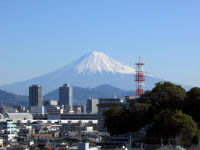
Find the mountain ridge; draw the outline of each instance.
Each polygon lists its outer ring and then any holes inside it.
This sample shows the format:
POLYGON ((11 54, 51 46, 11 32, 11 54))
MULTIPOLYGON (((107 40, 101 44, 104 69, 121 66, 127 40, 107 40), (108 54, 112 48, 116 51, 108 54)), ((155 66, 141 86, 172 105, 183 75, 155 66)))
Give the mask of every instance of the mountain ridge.
MULTIPOLYGON (((93 88, 100 85, 104 84, 108 84, 126 90, 130 90, 135 89, 134 85, 135 85, 134 81, 135 69, 132 68, 105 55, 105 54, 98 52, 90 52, 69 64, 55 71, 23 81, 5 85, 0 86, 0 89, 2 89, 9 92, 13 92, 20 95, 28 95, 28 87, 34 84, 39 84, 43 87, 44 95, 51 91, 59 87, 65 83, 69 83, 73 86, 84 87, 89 87, 93 88)), ((160 81, 164 81, 162 79, 154 77, 146 73, 146 89, 150 89, 154 87, 154 84, 160 81)))
MULTIPOLYGON (((86 105, 87 99, 90 98, 96 98, 94 99, 103 98, 111 98, 115 95, 120 98, 124 98, 125 96, 134 95, 135 95, 135 91, 126 91, 112 86, 107 84, 103 84, 105 85, 101 85, 94 88, 87 88, 77 87, 73 86, 73 104, 76 105, 86 105)), ((58 100, 59 98, 59 93, 58 89, 55 89, 44 96, 44 100, 52 100, 50 99, 58 100)))
MULTIPOLYGON (((93 88, 89 88, 77 87, 73 86, 73 105, 86 105, 86 102, 88 98, 111 98, 115 95, 119 98, 124 98, 124 96, 135 96, 136 92, 132 90, 131 91, 127 91, 107 84, 104 84, 93 88)), ((13 93, 5 92, 7 91, 0 90, 0 101, 4 102, 2 103, 8 106, 19 105, 23 105, 27 107, 28 107, 28 96, 26 95, 17 95, 13 93)), ((59 98, 58 94, 59 96, 58 88, 57 88, 43 96, 44 101, 47 100, 58 100, 59 98)))
MULTIPOLYGON (((101 85, 94 88, 87 88, 77 87, 73 87, 73 105, 86 105, 86 102, 89 97, 92 98, 112 98, 114 93, 117 97, 123 98, 124 96, 131 95, 135 95, 135 91, 127 91, 114 87, 110 85, 104 84, 106 85, 101 85)), ((28 96, 26 95, 17 95, 13 93, 5 92, 7 91, 0 90, 0 101, 4 104, 8 106, 21 105, 28 107, 28 101, 29 103, 28 96)), ((59 98, 58 94, 59 96, 58 88, 50 92, 43 96, 43 100, 58 100, 59 98)))
POLYGON ((28 96, 22 95, 17 95, 13 93, 8 92, 1 90, 0 91, 0 101, 4 104, 8 106, 15 105, 22 105, 22 104, 26 106, 28 105, 28 96))

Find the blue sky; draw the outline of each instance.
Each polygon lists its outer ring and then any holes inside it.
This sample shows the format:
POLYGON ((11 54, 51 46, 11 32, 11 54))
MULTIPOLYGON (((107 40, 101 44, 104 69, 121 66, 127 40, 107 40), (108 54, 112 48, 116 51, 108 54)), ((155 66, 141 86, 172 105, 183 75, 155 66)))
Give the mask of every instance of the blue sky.
POLYGON ((200 0, 194 0, 190 1, 186 0, 168 0, 164 1, 158 0, 85 0, 17 0, 0 0, 0 85, 28 79, 36 76, 45 74, 60 68, 77 59, 81 56, 91 51, 98 51, 112 57, 117 60, 133 67, 139 56, 142 56, 142 60, 146 63, 145 70, 167 80, 194 86, 200 86, 200 0))

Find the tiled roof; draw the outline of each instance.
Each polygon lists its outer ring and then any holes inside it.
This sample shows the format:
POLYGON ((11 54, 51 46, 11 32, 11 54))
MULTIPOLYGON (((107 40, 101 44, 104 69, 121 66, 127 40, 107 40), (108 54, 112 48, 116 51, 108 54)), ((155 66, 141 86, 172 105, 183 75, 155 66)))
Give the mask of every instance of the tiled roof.
POLYGON ((41 137, 46 138, 53 138, 53 135, 51 134, 32 134, 33 137, 43 138, 41 137))

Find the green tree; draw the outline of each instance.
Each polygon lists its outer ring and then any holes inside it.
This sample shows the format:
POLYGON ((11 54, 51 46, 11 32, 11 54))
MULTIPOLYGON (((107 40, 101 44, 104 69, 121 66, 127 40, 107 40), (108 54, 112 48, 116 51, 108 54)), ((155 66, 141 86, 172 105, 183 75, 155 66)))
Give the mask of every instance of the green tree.
POLYGON ((103 113, 104 119, 104 127, 106 127, 110 134, 113 135, 117 135, 122 133, 122 129, 123 129, 121 126, 122 122, 123 124, 122 119, 124 118, 120 118, 123 116, 121 115, 125 113, 124 111, 124 107, 119 105, 115 105, 117 106, 113 106, 112 108, 108 110, 103 113))
POLYGON ((195 88, 191 88, 187 93, 187 96, 185 100, 184 111, 187 114, 191 116, 192 116, 195 121, 200 122, 200 88, 196 87, 193 87, 195 88))
POLYGON ((160 112, 160 113, 157 117, 156 115, 155 123, 148 129, 147 136, 149 138, 155 138, 159 139, 163 138, 165 142, 166 141, 171 140, 171 142, 180 144, 186 146, 190 145, 194 140, 197 136, 197 129, 198 129, 196 124, 193 120, 191 116, 184 114, 179 110, 172 111, 167 109, 160 112))
POLYGON ((125 109, 121 106, 115 106, 108 110, 104 112, 104 127, 106 127, 110 134, 113 135, 117 135, 128 132, 134 132, 138 130, 140 128, 144 126, 151 121, 148 116, 149 106, 148 104, 140 103, 134 103, 136 104, 132 104, 130 109, 125 109))
MULTIPOLYGON (((171 137, 174 142, 177 140, 185 145, 192 143, 197 143, 198 140, 196 123, 193 121, 192 117, 182 113, 182 111, 177 111, 184 108, 184 103, 186 103, 185 99, 188 99, 187 103, 191 103, 192 104, 187 106, 190 108, 194 105, 190 100, 197 101, 199 102, 199 108, 197 104, 195 111, 197 108, 200 112, 199 92, 200 94, 199 89, 194 89, 187 92, 187 98, 185 90, 181 86, 173 84, 169 82, 158 82, 155 86, 151 91, 147 91, 139 98, 131 104, 129 109, 125 109, 120 106, 114 107, 104 113, 105 122, 104 125, 107 128, 111 135, 117 135, 128 132, 134 132, 146 125, 154 125, 150 128, 149 128, 147 137, 154 138, 166 138, 167 140, 171 137)), ((190 111, 194 116, 195 112, 190 111)), ((198 119, 200 115, 196 117, 198 119)))
POLYGON ((129 112, 129 122, 127 121, 129 123, 129 127, 126 132, 134 132, 141 128, 142 127, 143 127, 147 124, 151 122, 151 112, 149 110, 149 104, 145 103, 141 103, 137 102, 137 103, 131 105, 129 112))
POLYGON ((152 95, 150 90, 148 90, 143 93, 145 94, 140 95, 142 96, 138 98, 137 101, 137 102, 142 103, 151 104, 152 95))
POLYGON ((173 84, 169 82, 158 82, 155 87, 152 89, 150 97, 152 108, 153 111, 155 111, 154 113, 156 114, 163 110, 164 109, 173 109, 171 110, 181 109, 183 106, 184 100, 186 96, 186 92, 185 91, 181 86, 173 84))

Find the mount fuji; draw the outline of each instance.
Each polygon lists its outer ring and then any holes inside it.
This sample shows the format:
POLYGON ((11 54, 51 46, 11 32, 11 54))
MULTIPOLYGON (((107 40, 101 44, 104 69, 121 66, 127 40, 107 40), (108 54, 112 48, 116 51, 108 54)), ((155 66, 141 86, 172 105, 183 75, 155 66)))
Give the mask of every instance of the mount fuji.
MULTIPOLYGON (((12 84, 4 85, 0 86, 0 89, 22 95, 28 95, 28 87, 34 84, 40 84, 43 88, 44 94, 54 90, 61 86, 65 83, 70 83, 70 85, 75 86, 84 87, 88 87, 92 88, 104 84, 108 84, 124 90, 135 90, 134 75, 136 72, 136 70, 127 65, 126 65, 111 58, 100 52, 90 52, 77 60, 67 65, 62 68, 47 74, 30 79, 24 81, 18 82, 12 84)), ((146 74, 145 90, 153 88, 156 83, 164 80, 155 77, 150 74, 146 74)))

